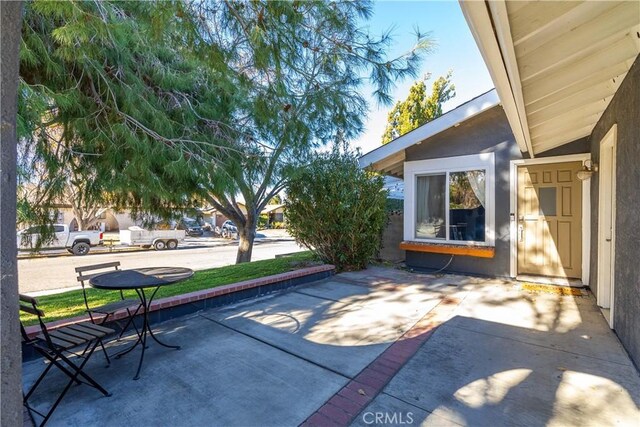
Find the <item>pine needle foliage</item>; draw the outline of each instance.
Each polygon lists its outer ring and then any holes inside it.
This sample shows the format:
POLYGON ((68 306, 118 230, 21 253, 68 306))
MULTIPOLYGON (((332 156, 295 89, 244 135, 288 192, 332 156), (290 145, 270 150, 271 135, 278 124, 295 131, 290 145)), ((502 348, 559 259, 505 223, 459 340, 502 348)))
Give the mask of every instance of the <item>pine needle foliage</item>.
MULTIPOLYGON (((372 15, 372 1, 216 1, 210 0, 123 2, 98 0, 58 2, 32 0, 25 5, 21 62, 19 129, 27 154, 22 168, 25 185, 36 168, 44 168, 51 179, 41 205, 61 194, 64 163, 72 163, 96 184, 87 187, 100 194, 108 192, 115 203, 158 215, 183 210, 203 199, 238 224, 240 239, 237 262, 249 261, 260 210, 286 185, 287 171, 308 159, 311 152, 329 142, 353 138, 362 130, 367 104, 359 89, 369 80, 379 103, 390 103, 390 92, 398 78, 415 77, 422 55, 430 50, 430 40, 418 31, 415 45, 396 59, 386 55, 392 41, 390 32, 374 38, 361 26, 372 15)), ((33 210, 25 209, 25 217, 36 216, 33 210)))
POLYGON ((71 163, 76 171, 87 171, 85 179, 93 181, 91 188, 97 194, 107 189, 119 196, 121 203, 145 210, 162 211, 191 204, 191 195, 198 186, 197 167, 211 160, 210 152, 215 149, 227 150, 209 130, 222 121, 227 122, 224 91, 225 82, 216 70, 202 63, 186 46, 192 40, 189 22, 176 18, 185 7, 181 2, 170 2, 32 1, 26 3, 20 57, 20 92, 18 126, 22 149, 22 186, 34 185, 31 179, 35 169, 44 168, 48 176, 39 205, 23 199, 23 220, 33 222, 39 213, 27 206, 44 207, 60 197, 68 177, 64 169, 71 163))
POLYGON ((388 58, 387 52, 392 39, 389 32, 376 39, 360 26, 372 15, 372 1, 265 1, 248 2, 221 2, 201 1, 192 4, 192 10, 206 26, 200 28, 203 45, 209 47, 205 52, 216 60, 220 58, 237 73, 236 89, 242 96, 235 97, 234 124, 238 137, 234 146, 244 148, 243 153, 232 153, 210 171, 208 182, 203 183, 210 204, 235 222, 239 228, 240 240, 237 262, 249 261, 260 211, 287 183, 287 170, 306 161, 314 150, 330 142, 352 139, 362 131, 367 105, 361 90, 364 82, 368 81, 376 88, 374 95, 380 103, 388 103, 391 98, 389 93, 398 79, 416 75, 421 56, 431 48, 430 40, 418 31, 415 45, 398 58, 388 58), (246 213, 240 209, 240 200, 246 207, 246 213))

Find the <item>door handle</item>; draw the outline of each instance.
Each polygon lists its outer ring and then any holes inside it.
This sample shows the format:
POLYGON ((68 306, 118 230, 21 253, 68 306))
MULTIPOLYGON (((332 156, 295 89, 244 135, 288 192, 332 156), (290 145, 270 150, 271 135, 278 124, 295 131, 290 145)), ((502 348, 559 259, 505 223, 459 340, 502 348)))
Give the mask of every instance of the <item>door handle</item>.
POLYGON ((522 224, 519 224, 518 227, 518 241, 522 242, 523 240, 524 228, 522 224))

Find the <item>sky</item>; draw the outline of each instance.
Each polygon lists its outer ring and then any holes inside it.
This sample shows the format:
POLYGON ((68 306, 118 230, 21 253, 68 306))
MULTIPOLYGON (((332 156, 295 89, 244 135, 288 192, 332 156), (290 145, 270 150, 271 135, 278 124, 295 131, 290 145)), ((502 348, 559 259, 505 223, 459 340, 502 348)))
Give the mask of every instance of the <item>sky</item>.
MULTIPOLYGON (((493 88, 493 84, 457 1, 376 1, 374 8, 374 16, 362 26, 368 27, 371 35, 379 35, 390 27, 395 40, 390 52, 392 58, 408 51, 415 43, 415 26, 423 33, 430 32, 436 46, 433 52, 425 57, 418 78, 430 73, 432 77, 427 83, 428 87, 438 77, 446 74, 449 69, 453 70, 452 81, 456 88, 456 96, 444 105, 445 112, 493 88)), ((351 142, 351 146, 360 148, 363 154, 380 146, 380 141, 386 125, 388 112, 393 106, 379 106, 370 95, 372 91, 370 87, 363 87, 363 92, 369 99, 369 114, 365 122, 366 129, 360 137, 351 142)), ((414 80, 410 78, 398 83, 392 93, 395 102, 406 98, 414 80)))

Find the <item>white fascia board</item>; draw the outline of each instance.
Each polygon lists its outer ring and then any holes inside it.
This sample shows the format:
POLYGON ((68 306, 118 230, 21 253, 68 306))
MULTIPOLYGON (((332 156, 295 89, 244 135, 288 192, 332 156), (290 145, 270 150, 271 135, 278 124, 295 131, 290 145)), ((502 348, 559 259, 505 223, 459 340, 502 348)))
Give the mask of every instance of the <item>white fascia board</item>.
MULTIPOLYGON (((516 101, 523 96, 514 94, 514 87, 519 87, 519 82, 514 86, 511 81, 507 69, 507 65, 504 60, 505 56, 498 41, 494 28, 493 19, 485 1, 472 1, 458 0, 468 25, 495 85, 517 143, 522 152, 529 152, 533 158, 533 153, 526 124, 526 115, 522 104, 516 101), (523 108, 518 109, 519 105, 523 108)), ((510 37, 510 34, 501 33, 502 39, 510 37)))
POLYGON ((473 117, 500 104, 500 100, 495 89, 493 89, 469 101, 433 120, 394 140, 360 157, 359 161, 360 167, 368 167, 429 138, 473 117))

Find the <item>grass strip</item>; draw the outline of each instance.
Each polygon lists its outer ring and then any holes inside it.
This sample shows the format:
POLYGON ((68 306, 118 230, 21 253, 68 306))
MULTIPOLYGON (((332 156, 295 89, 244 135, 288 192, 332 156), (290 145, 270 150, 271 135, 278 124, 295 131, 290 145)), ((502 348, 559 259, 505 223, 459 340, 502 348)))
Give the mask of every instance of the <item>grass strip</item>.
MULTIPOLYGON (((312 253, 307 251, 284 257, 226 266, 195 272, 193 277, 185 281, 169 286, 160 288, 157 293, 155 299, 173 296, 216 287, 252 279, 283 273, 317 264, 312 253)), ((38 305, 44 312, 46 322, 82 315, 86 313, 82 290, 75 290, 66 292, 38 297, 38 305)), ((120 300, 120 293, 116 291, 106 291, 87 287, 87 297, 90 307, 95 307, 120 300)), ((37 318, 21 311, 20 318, 25 326, 37 323, 37 318)), ((125 298, 138 299, 135 291, 125 291, 125 298)))

